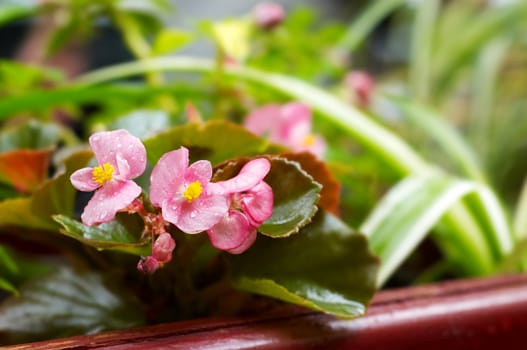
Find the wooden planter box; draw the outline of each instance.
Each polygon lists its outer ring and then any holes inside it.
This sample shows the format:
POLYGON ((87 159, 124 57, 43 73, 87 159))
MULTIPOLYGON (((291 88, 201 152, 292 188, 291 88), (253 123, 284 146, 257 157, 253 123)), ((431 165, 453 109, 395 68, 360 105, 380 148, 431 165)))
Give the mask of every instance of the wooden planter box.
POLYGON ((6 347, 6 349, 179 349, 245 349, 249 348, 272 349, 280 348, 295 349, 423 349, 427 350, 436 349, 446 350, 461 349, 527 349, 527 274, 475 280, 465 280, 378 292, 366 316, 353 320, 343 321, 331 316, 292 306, 287 306, 270 314, 244 318, 218 319, 203 319, 138 328, 6 347))

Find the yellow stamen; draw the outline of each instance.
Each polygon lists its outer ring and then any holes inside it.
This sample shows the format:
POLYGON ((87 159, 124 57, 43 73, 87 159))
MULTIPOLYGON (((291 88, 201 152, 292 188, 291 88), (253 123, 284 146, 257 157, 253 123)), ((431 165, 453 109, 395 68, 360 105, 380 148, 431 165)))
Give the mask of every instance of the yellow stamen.
POLYGON ((304 138, 303 143, 304 146, 312 146, 315 142, 315 136, 313 134, 309 134, 304 138))
POLYGON ((107 162, 101 166, 97 166, 93 168, 92 175, 92 180, 97 183, 101 185, 105 184, 108 181, 112 179, 113 174, 114 170, 114 166, 107 162))
POLYGON ((188 185, 184 192, 183 196, 186 198, 189 203, 198 198, 199 198, 203 190, 201 182, 197 180, 188 185))

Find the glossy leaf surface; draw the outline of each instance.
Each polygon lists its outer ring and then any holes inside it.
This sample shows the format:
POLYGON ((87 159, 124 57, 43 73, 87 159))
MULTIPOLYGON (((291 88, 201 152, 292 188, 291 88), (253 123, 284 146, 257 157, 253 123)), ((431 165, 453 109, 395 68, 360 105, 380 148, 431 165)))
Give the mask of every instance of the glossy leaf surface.
POLYGON ((311 225, 307 226, 297 234, 286 239, 276 239, 260 236, 252 247, 246 252, 238 256, 229 256, 232 269, 232 279, 235 286, 246 291, 265 295, 345 318, 352 318, 364 314, 375 289, 377 266, 377 259, 369 252, 367 240, 364 236, 354 232, 334 216, 320 212, 311 225))

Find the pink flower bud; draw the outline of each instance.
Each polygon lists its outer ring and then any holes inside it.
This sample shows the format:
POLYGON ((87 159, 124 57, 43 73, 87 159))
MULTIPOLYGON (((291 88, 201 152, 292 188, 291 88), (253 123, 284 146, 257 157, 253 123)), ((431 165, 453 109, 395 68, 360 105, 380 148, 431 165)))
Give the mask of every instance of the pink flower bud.
POLYGON ((280 4, 269 2, 263 2, 256 5, 253 10, 253 17, 257 25, 261 28, 268 30, 270 30, 281 24, 284 18, 285 14, 284 8, 280 4))
POLYGON ((169 262, 172 258, 172 252, 176 246, 175 242, 169 233, 162 233, 156 240, 153 245, 152 250, 152 256, 160 263, 165 263, 169 262))
POLYGON ((151 274, 157 270, 160 266, 160 264, 158 260, 151 256, 146 256, 148 257, 142 257, 138 263, 137 265, 137 269, 141 272, 145 274, 151 274))
POLYGON ((360 107, 366 107, 370 104, 373 91, 375 85, 374 80, 370 74, 366 72, 362 71, 353 71, 355 72, 348 73, 345 78, 345 84, 347 88, 351 90, 355 97, 357 102, 360 107))

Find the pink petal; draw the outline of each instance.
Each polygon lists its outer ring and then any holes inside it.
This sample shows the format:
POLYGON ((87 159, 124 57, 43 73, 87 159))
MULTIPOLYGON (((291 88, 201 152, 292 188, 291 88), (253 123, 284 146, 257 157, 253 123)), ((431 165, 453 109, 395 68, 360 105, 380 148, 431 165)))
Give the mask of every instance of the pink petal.
POLYGON ((244 124, 245 128, 246 128, 253 133, 260 136, 267 135, 273 140, 278 136, 279 125, 281 125, 281 109, 280 105, 270 104, 259 108, 252 111, 246 118, 244 124))
POLYGON ((186 200, 183 198, 175 199, 177 198, 171 198, 163 202, 161 206, 162 210, 162 215, 163 219, 175 225, 178 221, 180 216, 182 206, 180 205, 186 200))
POLYGON ((128 162, 129 168, 128 179, 132 179, 140 175, 144 172, 146 165, 146 149, 139 139, 123 129, 112 131, 94 133, 89 139, 89 142, 94 152, 96 158, 99 164, 109 163, 118 169, 118 163, 116 157, 117 153, 128 162))
POLYGON ((225 181, 217 182, 216 184, 223 187, 225 193, 232 193, 246 191, 250 189, 262 181, 269 171, 271 166, 269 161, 264 158, 259 158, 250 161, 241 169, 238 175, 230 179, 225 181))
POLYGON ((169 233, 162 233, 155 241, 152 247, 152 255, 155 259, 161 263, 165 263, 169 262, 172 258, 172 252, 175 248, 176 244, 172 237, 169 233))
POLYGON ((90 226, 110 221, 114 219, 117 212, 123 209, 133 202, 133 200, 139 196, 142 190, 139 186, 132 181, 119 181, 113 180, 108 182, 99 189, 95 193, 86 206, 81 216, 82 222, 86 225, 90 226))
POLYGON ((176 150, 166 153, 162 156, 154 168, 151 175, 150 197, 151 203, 159 207, 167 205, 163 203, 173 198, 176 192, 184 183, 184 177, 188 164, 188 158, 189 156, 187 148, 182 147, 176 150))
POLYGON ((312 117, 310 107, 303 103, 299 102, 291 102, 286 104, 281 107, 281 112, 284 119, 293 124, 302 123, 311 123, 312 117))
POLYGON ((248 193, 243 195, 241 200, 244 212, 247 214, 248 219, 252 226, 256 227, 260 226, 263 222, 271 217, 272 213, 274 196, 271 187, 266 183, 262 181, 256 186, 251 189, 248 193))
POLYGON ((80 191, 90 192, 95 190, 101 185, 93 181, 93 168, 83 168, 76 171, 70 176, 70 180, 73 186, 80 191))
POLYGON ((310 108, 304 104, 294 102, 283 106, 282 110, 284 121, 281 133, 282 141, 293 148, 304 141, 305 137, 311 133, 312 125, 312 118, 310 108))
POLYGON ((117 172, 116 177, 118 176, 118 178, 122 180, 126 180, 130 178, 130 166, 126 160, 119 154, 116 155, 117 168, 117 172))
POLYGON ((319 158, 323 158, 324 155, 327 147, 325 142, 323 138, 317 135, 313 136, 315 137, 314 143, 308 146, 305 146, 298 149, 300 151, 304 150, 312 153, 319 158))
POLYGON ((185 184, 189 184, 197 180, 204 186, 205 186, 209 183, 212 176, 212 167, 210 162, 206 160, 200 160, 190 165, 188 169, 185 172, 184 180, 185 184))
POLYGON ((171 217, 175 221, 170 221, 165 216, 165 211, 163 215, 167 221, 174 223, 181 231, 188 233, 197 233, 208 230, 222 219, 228 211, 230 203, 229 198, 223 195, 211 194, 205 191, 200 197, 189 203, 189 202, 185 200, 180 202, 180 215, 177 217, 171 217))
POLYGON ((218 249, 222 250, 233 251, 237 253, 240 253, 244 251, 254 242, 253 235, 255 236, 256 232, 254 228, 250 224, 245 215, 235 210, 230 210, 228 214, 217 224, 212 227, 207 233, 213 246, 218 249), (238 251, 239 247, 244 248, 238 251))
POLYGON ((241 245, 235 248, 230 249, 226 250, 228 252, 232 254, 240 254, 246 251, 255 241, 257 237, 257 233, 256 228, 252 227, 249 231, 249 234, 245 240, 243 241, 241 245))

